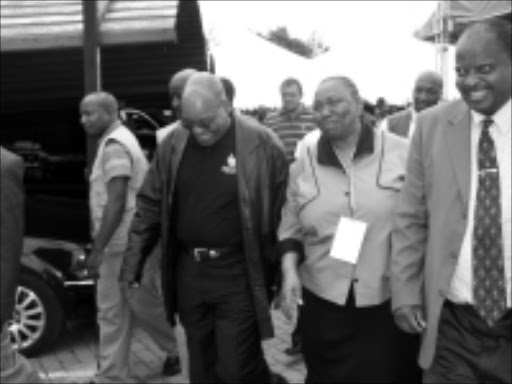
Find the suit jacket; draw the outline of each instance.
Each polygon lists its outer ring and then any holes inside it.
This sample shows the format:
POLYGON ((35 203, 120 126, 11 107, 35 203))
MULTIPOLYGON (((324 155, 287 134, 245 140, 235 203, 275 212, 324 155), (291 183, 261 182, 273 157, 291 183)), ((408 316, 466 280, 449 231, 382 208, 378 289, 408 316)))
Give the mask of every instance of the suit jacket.
POLYGON ((394 230, 392 236, 392 260, 391 265, 392 301, 393 309, 407 305, 419 305, 423 307, 426 315, 427 327, 423 335, 419 361, 422 368, 428 368, 432 362, 437 338, 440 313, 455 270, 467 223, 470 186, 470 111, 467 105, 458 100, 445 104, 436 106, 421 113, 418 117, 416 130, 412 139, 408 161, 406 181, 400 197, 394 221, 394 230))
POLYGON ((400 111, 392 115, 387 118, 388 128, 389 131, 403 137, 408 138, 409 131, 412 118, 412 111, 409 107, 408 109, 400 111))
POLYGON ((15 296, 15 292, 18 282, 24 225, 23 170, 24 168, 22 159, 8 151, 0 147, 1 164, 0 197, 0 209, 1 213, 0 230, 1 234, 0 241, 1 285, 1 323, 2 327, 7 320, 11 318, 14 306, 15 296))
MULTIPOLYGON (((273 337, 273 329, 269 311, 270 293, 270 286, 280 265, 275 248, 277 244, 277 228, 285 195, 288 173, 288 165, 283 147, 275 134, 252 119, 235 113, 237 177, 244 249, 250 286, 261 338, 273 337)), ((168 319, 173 324, 176 307, 175 265, 179 250, 174 236, 173 219, 173 192, 179 165, 190 133, 179 124, 164 138, 157 151, 138 195, 137 210, 133 222, 120 276, 120 281, 134 281, 139 280, 146 259, 160 238, 162 245, 161 267, 162 275, 162 288, 168 319)))

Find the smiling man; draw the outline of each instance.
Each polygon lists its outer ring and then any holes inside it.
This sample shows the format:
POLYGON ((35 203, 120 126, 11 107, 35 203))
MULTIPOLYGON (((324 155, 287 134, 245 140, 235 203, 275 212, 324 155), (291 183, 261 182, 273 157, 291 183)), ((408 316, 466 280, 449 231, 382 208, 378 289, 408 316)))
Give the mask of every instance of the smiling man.
POLYGON ((406 181, 397 210, 392 241, 393 253, 391 267, 394 315, 398 325, 407 332, 423 334, 419 362, 425 370, 424 383, 472 383, 487 382, 508 383, 512 382, 511 355, 511 87, 511 23, 498 19, 476 23, 468 27, 457 42, 456 53, 457 86, 463 99, 433 108, 420 115, 411 146, 406 181))
POLYGON ((395 113, 384 120, 382 128, 394 133, 402 137, 411 138, 414 132, 417 116, 421 112, 439 103, 442 95, 443 87, 443 81, 440 75, 433 71, 424 71, 416 79, 413 91, 413 105, 408 109, 395 113))
POLYGON ((263 355, 261 340, 274 336, 269 309, 273 262, 272 251, 276 243, 276 231, 284 196, 288 169, 284 151, 276 136, 253 119, 249 119, 233 111, 220 80, 212 74, 201 72, 191 76, 184 89, 181 106, 181 121, 179 126, 170 132, 159 146, 138 198, 137 210, 121 275, 123 281, 134 282, 140 279, 143 265, 151 249, 160 238, 162 243, 162 282, 168 317, 172 322, 177 311, 186 334, 189 357, 189 375, 191 383, 235 382, 254 383, 284 382, 276 375, 271 373, 263 355))

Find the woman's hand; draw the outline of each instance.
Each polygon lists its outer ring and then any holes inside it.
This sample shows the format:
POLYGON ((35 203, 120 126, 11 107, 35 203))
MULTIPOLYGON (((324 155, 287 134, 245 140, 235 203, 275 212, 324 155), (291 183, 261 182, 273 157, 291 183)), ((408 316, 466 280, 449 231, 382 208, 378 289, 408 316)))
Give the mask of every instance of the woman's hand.
POLYGON ((283 257, 282 264, 282 269, 283 279, 281 288, 280 303, 281 310, 285 317, 292 322, 297 305, 302 305, 302 288, 297 268, 297 255, 294 253, 288 253, 283 257))

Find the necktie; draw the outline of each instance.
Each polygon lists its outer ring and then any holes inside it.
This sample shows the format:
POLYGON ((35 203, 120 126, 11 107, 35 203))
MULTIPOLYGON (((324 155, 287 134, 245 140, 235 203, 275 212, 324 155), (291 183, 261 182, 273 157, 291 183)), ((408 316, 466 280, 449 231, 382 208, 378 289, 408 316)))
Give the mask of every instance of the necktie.
POLYGON ((474 304, 477 311, 487 324, 492 327, 506 311, 506 298, 502 230, 501 219, 500 178, 494 143, 488 128, 494 123, 491 118, 485 118, 482 124, 482 130, 478 145, 478 182, 474 220, 473 242, 472 246, 473 254, 473 282, 474 304))

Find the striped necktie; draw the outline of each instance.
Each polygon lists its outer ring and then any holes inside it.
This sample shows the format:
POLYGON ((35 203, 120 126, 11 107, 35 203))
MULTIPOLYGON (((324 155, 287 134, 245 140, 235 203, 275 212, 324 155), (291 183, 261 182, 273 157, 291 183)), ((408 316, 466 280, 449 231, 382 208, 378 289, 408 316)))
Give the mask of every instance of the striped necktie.
POLYGON ((500 178, 494 142, 488 129, 493 123, 492 119, 486 117, 482 124, 482 130, 478 145, 478 184, 476 198, 472 249, 473 253, 473 289, 475 309, 491 328, 499 320, 506 311, 506 297, 503 244, 501 204, 500 191, 500 178))

